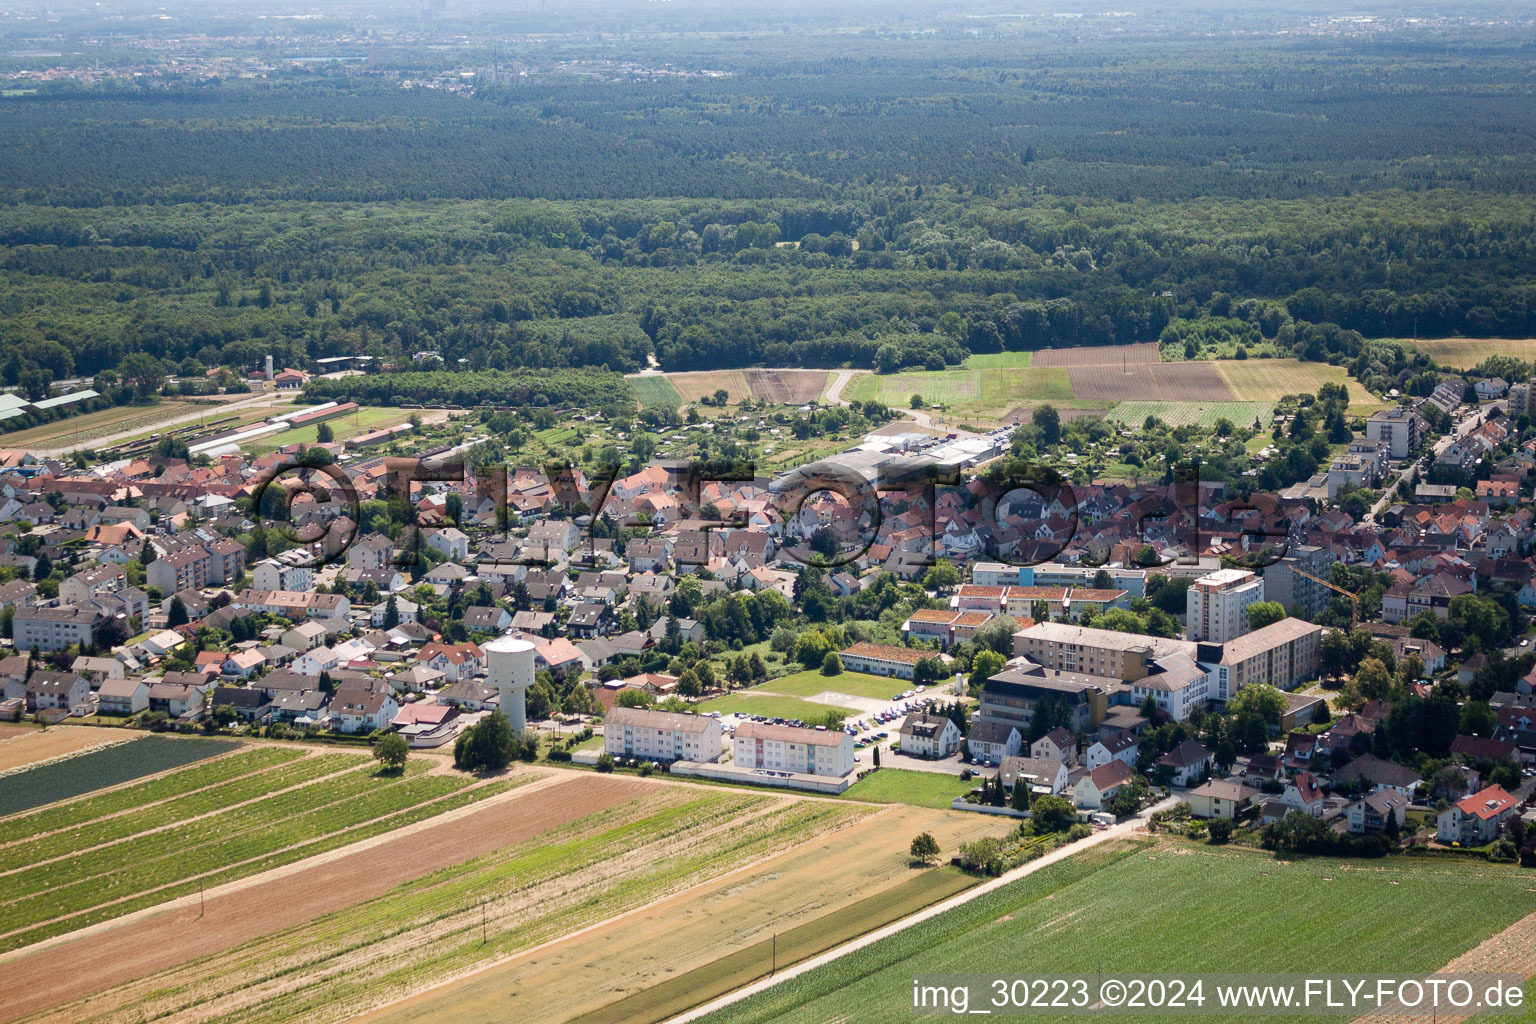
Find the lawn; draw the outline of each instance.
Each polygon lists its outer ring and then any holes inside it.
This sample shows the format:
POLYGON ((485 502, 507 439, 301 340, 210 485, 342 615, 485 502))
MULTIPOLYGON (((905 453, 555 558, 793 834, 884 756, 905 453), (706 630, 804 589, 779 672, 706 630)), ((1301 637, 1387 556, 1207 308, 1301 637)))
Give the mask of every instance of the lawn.
POLYGON ((823 692, 832 691, 872 699, 885 701, 910 688, 910 683, 902 680, 848 671, 836 676, 825 676, 817 669, 798 672, 763 683, 758 689, 775 693, 808 698, 823 692))
POLYGON ((947 810, 955 798, 965 795, 979 783, 972 781, 962 781, 958 776, 943 773, 891 768, 881 768, 855 784, 841 795, 842 799, 858 800, 879 803, 901 803, 947 810))
MULTIPOLYGON (((177 767, 233 750, 238 744, 232 741, 201 738, 180 739, 148 735, 130 742, 17 772, 0 780, 0 815, 8 815, 177 767)), ((115 737, 110 733, 102 733, 103 742, 115 737)))
POLYGON ((1139 428, 1150 414, 1174 427, 1191 425, 1210 428, 1215 426, 1218 420, 1225 418, 1239 428, 1251 428, 1257 418, 1261 429, 1269 427, 1275 406, 1269 402, 1180 402, 1126 401, 1116 406, 1106 418, 1130 426, 1139 428))
POLYGON ((1306 362, 1294 359, 1215 360, 1214 366, 1228 386, 1235 400, 1245 402, 1275 402, 1287 394, 1315 393, 1323 383, 1341 383, 1347 385, 1352 413, 1367 413, 1385 407, 1384 403, 1347 374, 1343 368, 1324 363, 1306 362))
POLYGON ((667 378, 663 376, 645 376, 629 378, 641 408, 649 408, 659 406, 675 409, 682 404, 682 398, 667 378))
POLYGON ((1446 338, 1411 341, 1403 338, 1402 343, 1423 352, 1438 363, 1460 370, 1472 368, 1491 356, 1499 355, 1510 356, 1529 362, 1536 358, 1536 339, 1487 339, 1446 338))
POLYGON ((747 690, 725 695, 696 705, 696 709, 702 712, 719 711, 724 715, 736 712, 773 718, 798 719, 810 722, 823 720, 831 712, 845 719, 855 711, 797 699, 792 697, 778 697, 755 694, 747 690))
POLYGON ((1304 859, 1288 863, 1261 853, 1179 843, 1126 842, 1087 850, 953 910, 707 1017, 710 1024, 827 1021, 858 1007, 860 1020, 900 1020, 911 1016, 911 978, 928 972, 1040 973, 1301 972, 1413 974, 1432 971, 1533 910, 1530 875, 1509 867, 1444 861, 1304 859))
MULTIPOLYGON (((331 429, 335 440, 340 441, 386 427, 407 422, 416 410, 394 408, 364 407, 353 413, 323 422, 331 429)), ((243 446, 249 454, 258 455, 292 444, 314 444, 318 442, 317 435, 319 424, 313 424, 257 438, 243 446)))

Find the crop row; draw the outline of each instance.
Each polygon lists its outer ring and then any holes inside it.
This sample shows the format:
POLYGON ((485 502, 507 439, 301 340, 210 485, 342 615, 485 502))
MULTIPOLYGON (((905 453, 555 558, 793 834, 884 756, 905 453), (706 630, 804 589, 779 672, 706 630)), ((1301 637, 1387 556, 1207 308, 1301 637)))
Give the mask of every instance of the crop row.
POLYGON ((392 831, 465 806, 510 789, 508 782, 494 782, 408 807, 393 815, 319 837, 309 842, 278 849, 264 856, 243 861, 205 875, 201 879, 189 878, 108 905, 98 906, 66 918, 50 920, 36 927, 0 938, 0 953, 5 952, 198 892, 201 885, 210 888, 315 856, 392 831))
POLYGON ((361 763, 358 755, 332 754, 303 760, 279 768, 239 777, 222 785, 202 788, 179 799, 162 802, 135 814, 125 814, 50 834, 32 842, 18 843, 0 850, 0 871, 8 871, 89 848, 96 847, 208 814, 283 789, 310 782, 361 763))
MULTIPOLYGON (((265 798, 237 811, 217 814, 88 852, 70 860, 38 865, 8 876, 0 893, 0 905, 8 905, 40 895, 62 898, 69 886, 87 884, 110 900, 131 873, 155 870, 160 861, 170 859, 183 865, 200 856, 202 850, 250 835, 260 835, 293 818, 310 815, 319 809, 348 803, 374 792, 402 784, 396 776, 379 777, 365 769, 265 798)), ((4 930, 4 911, 0 909, 0 930, 4 930)))
POLYGON ((273 747, 262 747, 234 754, 205 764, 187 768, 148 782, 17 817, 0 820, 0 844, 7 844, 46 832, 69 828, 121 812, 135 809, 247 774, 260 771, 301 756, 302 750, 273 747))
POLYGON ((9 776, 0 791, 0 815, 8 815, 178 767, 232 750, 238 745, 232 741, 206 738, 176 738, 150 736, 43 765, 9 776))

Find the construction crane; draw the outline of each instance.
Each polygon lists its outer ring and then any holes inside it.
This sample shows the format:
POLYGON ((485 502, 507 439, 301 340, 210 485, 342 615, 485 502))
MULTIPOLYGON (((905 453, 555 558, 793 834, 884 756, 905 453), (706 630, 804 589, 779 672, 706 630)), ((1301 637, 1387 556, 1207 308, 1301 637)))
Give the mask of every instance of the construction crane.
POLYGON ((1297 575, 1312 581, 1349 598, 1351 602, 1351 631, 1358 625, 1359 595, 1329 581, 1292 566, 1291 571, 1297 575))

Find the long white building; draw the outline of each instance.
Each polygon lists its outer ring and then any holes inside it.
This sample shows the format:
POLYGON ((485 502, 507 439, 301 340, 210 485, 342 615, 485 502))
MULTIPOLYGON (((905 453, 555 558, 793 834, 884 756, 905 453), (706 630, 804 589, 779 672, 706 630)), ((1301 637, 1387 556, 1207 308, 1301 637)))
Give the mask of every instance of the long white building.
POLYGON ((821 730, 763 723, 744 722, 737 727, 733 745, 734 762, 739 767, 837 777, 842 777, 852 773, 854 765, 853 737, 841 730, 821 730))
POLYGON ((1263 580, 1250 571, 1235 569, 1224 569, 1195 580, 1186 594, 1187 633, 1190 640, 1226 643, 1248 631, 1247 607, 1263 599, 1264 587, 1263 580))
POLYGON ((616 706, 604 719, 604 748, 609 755, 669 762, 681 760, 705 763, 717 761, 722 751, 720 722, 712 717, 616 706))

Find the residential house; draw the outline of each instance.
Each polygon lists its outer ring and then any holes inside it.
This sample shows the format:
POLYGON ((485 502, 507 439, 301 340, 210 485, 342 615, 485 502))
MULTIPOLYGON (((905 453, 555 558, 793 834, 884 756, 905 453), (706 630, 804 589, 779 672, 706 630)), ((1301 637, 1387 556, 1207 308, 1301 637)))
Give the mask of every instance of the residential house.
POLYGON ((1121 760, 1112 760, 1080 776, 1072 790, 1072 799, 1075 806, 1081 810, 1098 810, 1133 779, 1132 770, 1121 760))
POLYGON ((1176 747, 1161 756, 1157 763, 1159 767, 1169 769, 1171 784, 1176 787, 1185 788, 1196 784, 1211 772, 1213 765, 1213 754, 1195 739, 1186 739, 1176 747))
POLYGON ((1139 751, 1139 740, 1132 736, 1122 735, 1111 739, 1100 738, 1090 745, 1084 753, 1083 763, 1089 771, 1113 760, 1119 760, 1134 768, 1139 751))
POLYGON ((1405 823, 1408 798, 1394 790, 1378 790, 1350 803, 1345 807, 1344 816, 1349 833, 1358 835, 1385 830, 1388 818, 1395 819, 1399 827, 1405 823))
POLYGON ((1471 795, 1442 811, 1437 817, 1437 839, 1443 843, 1473 846, 1484 845, 1496 838, 1506 822, 1518 812, 1518 804, 1514 797, 1501 787, 1493 785, 1471 795))
POLYGON ((1068 776, 1067 766, 1058 760, 1015 756, 1004 758, 1000 765, 999 776, 1006 790, 1010 792, 1020 783, 1027 785, 1032 796, 1059 796, 1066 788, 1068 776))
POLYGON ((959 751, 962 735, 950 717, 920 712, 914 712, 906 717, 899 731, 901 753, 910 756, 928 758, 946 758, 959 751))
POLYGON ((1184 797, 1190 806, 1192 815, 1199 818, 1223 818, 1234 821, 1251 811, 1253 798, 1261 791, 1247 786, 1222 780, 1211 780, 1187 792, 1184 797))
POLYGON ((974 760, 989 764, 1000 764, 1004 758, 1018 755, 1022 746, 1021 732, 1014 725, 1005 722, 980 720, 973 722, 966 740, 968 751, 974 760))

